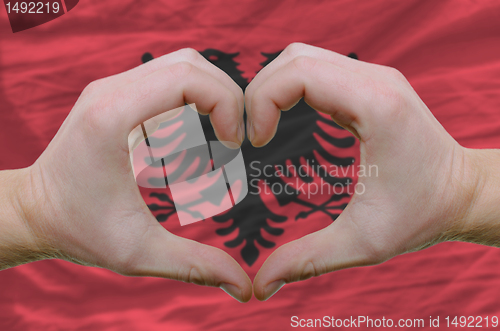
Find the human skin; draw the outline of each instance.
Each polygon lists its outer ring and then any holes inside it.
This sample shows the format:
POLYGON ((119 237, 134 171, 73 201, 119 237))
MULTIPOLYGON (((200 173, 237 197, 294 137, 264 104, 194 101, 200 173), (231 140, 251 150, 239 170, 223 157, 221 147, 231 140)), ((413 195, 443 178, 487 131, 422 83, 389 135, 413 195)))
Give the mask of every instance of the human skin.
POLYGON ((358 181, 366 187, 363 194, 354 194, 347 207, 330 226, 280 247, 269 256, 254 279, 254 294, 258 300, 266 300, 285 284, 345 268, 378 264, 400 254, 425 248, 443 241, 458 240, 494 246, 500 246, 500 233, 498 199, 500 195, 500 177, 497 168, 500 163, 500 153, 496 150, 475 150, 462 147, 446 132, 401 73, 395 69, 355 60, 327 50, 299 43, 290 45, 271 63, 260 71, 244 92, 247 115, 247 135, 255 147, 265 145, 275 133, 281 110, 288 110, 302 98, 314 109, 332 116, 334 121, 354 134, 360 141, 360 162, 361 166, 377 165, 378 176, 360 177, 358 181))
POLYGON ((51 143, 33 165, 27 168, 0 172, 0 269, 46 258, 59 258, 80 264, 107 268, 124 275, 162 277, 211 286, 218 286, 240 301, 249 301, 252 295, 251 280, 238 263, 222 250, 171 234, 158 223, 143 200, 135 181, 129 155, 129 133, 146 120, 187 103, 195 103, 200 113, 209 114, 219 140, 240 144, 244 137, 243 114, 243 92, 231 78, 192 49, 184 49, 154 60, 126 72, 99 80, 86 87, 51 143))
POLYGON ((172 235, 157 222, 142 199, 133 175, 129 152, 129 133, 140 124, 155 116, 188 103, 195 103, 200 113, 209 114, 218 138, 240 144, 243 139, 243 106, 245 97, 248 136, 254 146, 263 146, 274 136, 281 111, 290 109, 302 96, 311 107, 332 116, 333 120, 354 134, 360 141, 361 165, 377 165, 378 177, 363 177, 358 180, 367 187, 364 194, 354 196, 337 220, 326 228, 280 247, 268 258, 254 279, 253 291, 258 300, 266 300, 285 284, 345 268, 380 263, 396 255, 424 248, 446 240, 458 240, 498 246, 500 231, 498 219, 499 176, 495 166, 500 163, 500 153, 495 150, 475 150, 463 148, 442 127, 402 75, 396 69, 354 60, 327 50, 298 43, 289 45, 280 56, 259 72, 243 93, 228 76, 191 49, 186 49, 166 55, 126 72, 91 83, 84 91, 51 143, 35 163, 27 168, 0 172, 0 270, 40 259, 59 258, 85 265, 104 267, 124 275, 162 277, 211 286, 219 286, 239 301, 246 302, 252 297, 252 283, 238 263, 222 250, 172 235))

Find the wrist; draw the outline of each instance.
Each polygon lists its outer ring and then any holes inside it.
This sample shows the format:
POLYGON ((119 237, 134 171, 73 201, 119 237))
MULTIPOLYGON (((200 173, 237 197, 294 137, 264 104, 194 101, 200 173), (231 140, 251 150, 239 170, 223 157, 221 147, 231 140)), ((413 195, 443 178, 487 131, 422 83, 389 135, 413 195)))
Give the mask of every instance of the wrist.
POLYGON ((458 191, 456 195, 463 197, 455 202, 463 205, 463 211, 457 220, 454 234, 452 240, 456 240, 492 246, 500 246, 500 175, 497 168, 500 164, 500 151, 488 149, 464 149, 463 176, 464 180, 462 184, 463 188, 462 192, 458 191))
POLYGON ((42 241, 39 235, 32 226, 33 219, 38 213, 31 207, 34 205, 32 188, 31 187, 31 169, 29 168, 0 171, 0 270, 26 263, 42 259, 46 256, 41 244, 42 241))

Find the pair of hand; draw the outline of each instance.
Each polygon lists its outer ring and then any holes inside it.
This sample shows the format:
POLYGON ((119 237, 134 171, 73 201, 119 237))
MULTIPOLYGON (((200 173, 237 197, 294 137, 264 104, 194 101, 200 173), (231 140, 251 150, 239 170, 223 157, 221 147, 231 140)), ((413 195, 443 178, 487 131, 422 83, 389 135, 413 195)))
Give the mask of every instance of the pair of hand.
POLYGON ((456 236, 471 205, 475 178, 469 171, 468 150, 464 149, 443 129, 400 72, 391 68, 355 60, 333 52, 302 44, 291 44, 271 63, 259 72, 243 93, 230 77, 206 60, 195 50, 185 49, 163 56, 126 72, 93 82, 83 92, 69 115, 45 151, 32 166, 24 170, 20 180, 23 197, 20 201, 23 219, 28 228, 27 245, 33 248, 33 256, 65 259, 73 262, 107 268, 124 275, 164 277, 204 285, 220 287, 239 301, 246 302, 252 297, 252 282, 237 262, 222 250, 173 235, 163 228, 152 215, 141 196, 134 178, 129 156, 128 134, 141 123, 157 115, 188 103, 195 103, 199 112, 208 114, 219 139, 240 144, 244 137, 243 111, 246 104, 248 137, 255 147, 265 145, 274 135, 282 110, 288 110, 302 98, 313 108, 332 116, 333 120, 351 132, 360 140, 361 165, 377 165, 379 176, 359 178, 366 188, 364 194, 355 195, 337 220, 322 230, 281 246, 265 262, 253 281, 253 292, 258 299, 266 300, 284 284, 305 279, 343 268, 380 263, 398 254, 421 248, 456 236))

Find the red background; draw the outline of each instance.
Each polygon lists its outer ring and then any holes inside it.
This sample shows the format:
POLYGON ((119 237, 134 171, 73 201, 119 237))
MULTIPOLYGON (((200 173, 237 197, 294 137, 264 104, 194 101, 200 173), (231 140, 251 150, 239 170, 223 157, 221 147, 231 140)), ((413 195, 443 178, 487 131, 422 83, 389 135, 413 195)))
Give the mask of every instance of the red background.
MULTIPOLYGON (((228 53, 241 52, 237 59, 245 77, 252 78, 264 59, 260 52, 277 52, 293 41, 301 41, 345 54, 356 52, 361 60, 395 67, 404 73, 417 92, 447 130, 464 146, 476 148, 500 148, 500 2, 492 1, 226 1, 197 2, 110 0, 106 1, 81 1, 75 9, 60 18, 35 28, 12 34, 5 10, 0 15, 0 170, 30 166, 42 152, 56 132, 84 87, 93 80, 121 72, 140 64, 141 55, 148 51, 156 57, 184 47, 198 49, 215 48, 228 53)), ((463 243, 443 243, 420 252, 397 257, 381 265, 340 271, 285 287, 266 303, 253 299, 247 304, 239 304, 220 290, 161 279, 124 277, 103 269, 84 267, 58 260, 36 262, 0 272, 0 330, 222 330, 289 329, 291 316, 296 315, 302 318, 342 317, 368 315, 372 318, 424 318, 441 316, 441 326, 446 315, 500 316, 499 296, 500 292, 500 253, 498 249, 463 243)), ((327 225, 330 221, 311 217, 305 222, 287 221, 287 241, 327 225)), ((221 247, 242 262, 237 252, 223 247, 209 223, 203 234, 188 232, 200 231, 200 227, 183 230, 184 234, 221 247)), ((252 279, 270 250, 266 250, 251 268, 245 267, 252 279)))

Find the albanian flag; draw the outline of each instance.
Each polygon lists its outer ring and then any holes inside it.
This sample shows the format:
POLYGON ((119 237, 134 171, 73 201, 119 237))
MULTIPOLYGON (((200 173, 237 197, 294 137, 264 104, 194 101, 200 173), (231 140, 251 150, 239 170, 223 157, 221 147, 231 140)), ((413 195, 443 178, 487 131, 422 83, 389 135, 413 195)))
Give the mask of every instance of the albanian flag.
MULTIPOLYGON (((452 1, 325 1, 321 2, 259 1, 155 1, 110 0, 106 1, 81 1, 63 16, 27 30, 13 33, 6 12, 0 15, 0 170, 30 166, 48 145, 86 85, 97 79, 122 72, 167 53, 186 47, 193 48, 226 73, 243 89, 257 73, 292 42, 301 41, 365 61, 394 67, 401 71, 446 130, 463 146, 475 148, 500 148, 500 3, 493 1, 470 2, 452 1)), ((85 267, 59 260, 40 261, 0 272, 0 330, 285 330, 291 328, 294 319, 321 319, 325 316, 343 319, 360 316, 399 319, 423 318, 429 327, 429 318, 440 317, 441 327, 447 316, 500 316, 498 297, 500 290, 500 253, 495 248, 463 243, 444 243, 419 252, 403 255, 377 266, 348 269, 287 286, 265 304, 253 299, 243 306, 219 290, 164 279, 123 277, 105 269, 85 267)), ((245 140, 241 149, 248 181, 248 194, 234 207, 195 223, 181 227, 178 215, 191 207, 174 202, 170 188, 140 188, 143 198, 158 221, 172 233, 221 248, 234 257, 253 278, 261 265, 276 247, 330 225, 347 205, 357 181, 356 173, 341 171, 359 165, 359 143, 351 134, 300 101, 292 110, 283 112, 276 136, 266 147, 255 149, 245 140)), ((187 156, 185 162, 201 173, 211 167, 212 157, 201 162, 187 156)), ((208 118, 199 115, 205 142, 216 140, 208 118)), ((221 204, 209 195, 200 194, 199 203, 221 204)))

